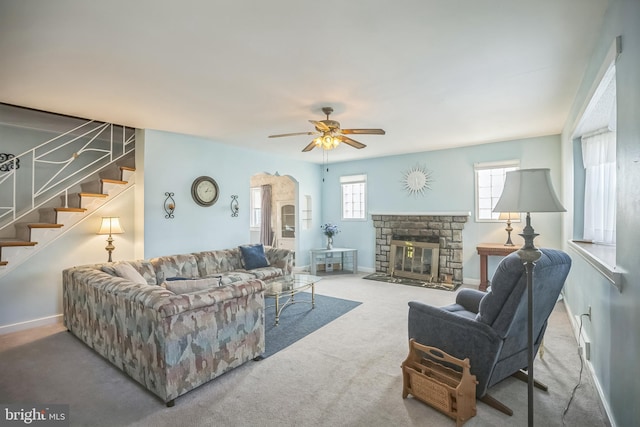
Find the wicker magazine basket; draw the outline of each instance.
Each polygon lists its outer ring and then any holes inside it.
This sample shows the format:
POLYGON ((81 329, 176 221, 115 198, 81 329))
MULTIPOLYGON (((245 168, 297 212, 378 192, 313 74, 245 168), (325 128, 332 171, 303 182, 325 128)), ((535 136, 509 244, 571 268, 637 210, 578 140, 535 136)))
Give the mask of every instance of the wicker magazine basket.
POLYGON ((476 398, 475 394, 477 381, 475 375, 470 375, 470 363, 468 358, 462 360, 455 358, 436 348, 420 344, 411 339, 409 343, 409 354, 406 360, 402 363, 403 379, 403 399, 410 394, 417 399, 426 403, 456 420, 456 425, 460 426, 469 419, 476 415, 476 398), (435 361, 447 362, 456 369, 451 368, 435 361))

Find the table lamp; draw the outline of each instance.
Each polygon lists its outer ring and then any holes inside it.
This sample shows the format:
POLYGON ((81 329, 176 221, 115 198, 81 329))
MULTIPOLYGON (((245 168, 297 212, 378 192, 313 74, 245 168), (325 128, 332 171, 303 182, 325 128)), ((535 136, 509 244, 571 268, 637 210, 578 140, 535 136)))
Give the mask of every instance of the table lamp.
POLYGON ((108 233, 107 245, 105 249, 108 253, 108 262, 112 262, 112 253, 115 248, 113 241, 112 234, 120 234, 125 233, 119 222, 119 217, 102 217, 102 221, 99 229, 97 234, 102 235, 107 235, 108 233))
POLYGON ((507 227, 505 229, 508 235, 508 238, 504 246, 515 246, 511 239, 511 232, 514 230, 511 226, 511 220, 520 220, 520 214, 516 212, 501 212, 498 219, 501 220, 506 220, 507 227))

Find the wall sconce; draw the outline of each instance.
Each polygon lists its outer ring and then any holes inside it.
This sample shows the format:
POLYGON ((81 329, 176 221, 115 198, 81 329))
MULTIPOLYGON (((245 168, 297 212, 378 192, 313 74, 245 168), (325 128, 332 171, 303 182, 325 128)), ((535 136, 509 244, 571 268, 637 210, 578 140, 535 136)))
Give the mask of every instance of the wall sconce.
POLYGON ((102 235, 107 235, 108 233, 107 245, 105 249, 108 253, 108 262, 112 262, 112 253, 115 248, 113 244, 114 239, 112 238, 112 234, 120 234, 125 233, 119 222, 119 217, 102 217, 102 221, 99 229, 97 234, 102 235))
POLYGON ((231 198, 232 199, 230 205, 231 213, 231 217, 238 217, 239 207, 238 199, 238 195, 232 195, 231 198))
POLYGON ((166 219, 170 219, 175 218, 173 214, 175 209, 175 200, 173 199, 174 193, 172 192, 165 192, 166 200, 165 198, 164 205, 164 209, 166 213, 165 217, 166 219))
POLYGON ((511 232, 514 230, 511 226, 511 220, 520 220, 520 214, 511 212, 500 212, 498 220, 506 220, 507 227, 505 229, 508 235, 508 238, 504 246, 515 246, 511 239, 511 232))
POLYGON ((14 169, 19 169, 20 165, 20 159, 15 157, 15 155, 6 153, 0 153, 0 172, 8 172, 14 169))

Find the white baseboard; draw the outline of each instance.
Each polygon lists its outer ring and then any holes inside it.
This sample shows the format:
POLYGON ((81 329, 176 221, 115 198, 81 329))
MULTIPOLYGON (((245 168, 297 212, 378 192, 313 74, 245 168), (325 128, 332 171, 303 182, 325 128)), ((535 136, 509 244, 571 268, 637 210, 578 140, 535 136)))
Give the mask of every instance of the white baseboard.
POLYGON ((463 284, 468 285, 472 285, 478 287, 479 287, 480 283, 480 281, 479 279, 467 278, 463 278, 463 284))
MULTIPOLYGON (((305 265, 303 266, 296 266, 293 268, 293 272, 297 274, 304 274, 304 273, 308 274, 310 270, 310 266, 309 265, 305 265)), ((375 269, 374 268, 366 267, 362 267, 358 266, 358 273, 374 273, 375 269)))
POLYGON ((7 325, 0 326, 0 335, 2 335, 14 332, 20 331, 37 327, 45 326, 63 322, 63 315, 61 314, 31 320, 7 325))
MULTIPOLYGON (((610 406, 607 400, 606 400, 604 392, 590 360, 586 359, 583 352, 581 356, 586 367, 593 381, 598 394, 605 410, 609 422, 612 427, 616 427, 610 406)), ((582 341, 578 335, 579 329, 579 317, 573 314, 569 305, 565 299, 565 305, 571 326, 573 330, 574 336, 577 342, 576 345, 582 341)), ((561 297, 564 298, 564 297, 561 293, 561 297)))

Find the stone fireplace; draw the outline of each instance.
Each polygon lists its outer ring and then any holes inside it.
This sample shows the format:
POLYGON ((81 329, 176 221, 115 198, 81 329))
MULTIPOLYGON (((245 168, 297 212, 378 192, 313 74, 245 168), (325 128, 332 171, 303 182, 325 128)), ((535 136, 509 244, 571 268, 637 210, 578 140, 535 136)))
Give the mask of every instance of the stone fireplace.
POLYGON ((398 255, 397 243, 409 242, 409 247, 421 246, 430 247, 419 243, 424 242, 438 245, 437 253, 439 258, 437 263, 429 262, 428 274, 433 276, 430 281, 452 288, 462 284, 463 276, 462 270, 463 248, 462 230, 469 217, 469 213, 417 213, 415 214, 372 214, 372 218, 376 237, 375 264, 376 272, 391 274, 399 276, 395 259, 398 255), (432 271, 434 264, 437 271, 432 271), (394 244, 392 253, 392 241, 394 244))

